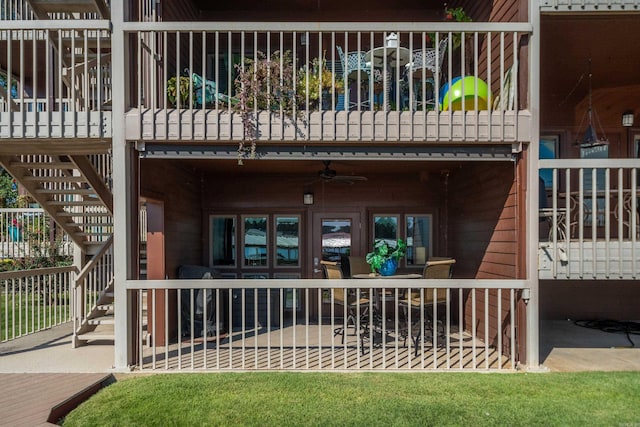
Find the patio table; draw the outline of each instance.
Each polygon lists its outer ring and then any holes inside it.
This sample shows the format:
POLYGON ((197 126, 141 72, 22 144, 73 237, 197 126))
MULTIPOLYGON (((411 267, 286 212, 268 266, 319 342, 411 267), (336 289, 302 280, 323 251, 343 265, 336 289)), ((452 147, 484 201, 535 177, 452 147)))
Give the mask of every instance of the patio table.
MULTIPOLYGON (((389 94, 390 90, 393 86, 394 81, 397 92, 399 89, 399 82, 395 73, 396 69, 402 68, 411 61, 412 55, 410 49, 400 46, 391 47, 385 46, 376 47, 372 49, 365 54, 365 59, 372 67, 379 68, 384 68, 386 62, 386 71, 389 77, 383 80, 385 86, 383 92, 385 94, 389 94)), ((390 95, 388 95, 384 105, 388 108, 390 95)))

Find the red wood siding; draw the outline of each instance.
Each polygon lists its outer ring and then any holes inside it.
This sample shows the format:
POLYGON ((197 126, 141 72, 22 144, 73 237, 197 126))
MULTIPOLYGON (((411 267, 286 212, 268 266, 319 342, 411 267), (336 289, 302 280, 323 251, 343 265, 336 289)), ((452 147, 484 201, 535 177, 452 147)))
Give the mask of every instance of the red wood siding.
MULTIPOLYGON (((489 165, 472 165, 470 174, 454 174, 451 178, 450 202, 456 209, 450 209, 449 228, 451 251, 459 261, 455 273, 456 277, 465 277, 483 279, 513 279, 517 277, 518 242, 517 215, 518 210, 516 193, 517 185, 514 175, 514 165, 501 163, 489 165), (470 179, 470 177, 481 177, 481 179, 470 179)), ((510 346, 510 329, 502 325, 509 325, 512 320, 512 314, 509 310, 510 293, 504 290, 501 295, 502 310, 498 319, 497 290, 489 290, 488 325, 489 337, 485 337, 485 290, 465 292, 465 329, 469 332, 474 332, 478 338, 488 340, 491 346, 498 343, 498 334, 502 333, 503 352, 508 353, 510 346), (472 293, 475 294, 476 317, 474 325, 472 315, 472 293)))

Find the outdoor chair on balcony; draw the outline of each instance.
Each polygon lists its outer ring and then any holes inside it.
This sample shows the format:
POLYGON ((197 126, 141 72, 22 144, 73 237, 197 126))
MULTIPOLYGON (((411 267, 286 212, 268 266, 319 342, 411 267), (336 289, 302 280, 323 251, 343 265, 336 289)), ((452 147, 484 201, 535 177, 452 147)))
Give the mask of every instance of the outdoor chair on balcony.
POLYGON ((353 256, 349 256, 348 259, 349 260, 350 276, 352 277, 356 274, 367 274, 371 273, 371 266, 366 262, 365 257, 353 256))
POLYGON ((422 106, 431 108, 435 108, 435 87, 440 81, 436 82, 436 73, 440 78, 442 75, 441 71, 448 43, 448 39, 444 38, 439 41, 437 52, 435 47, 423 49, 413 50, 411 62, 405 65, 408 83, 413 85, 414 91, 413 108, 416 110, 422 106))
POLYGON ((201 76, 195 73, 191 73, 191 79, 193 83, 194 97, 194 106, 200 109, 203 105, 203 98, 204 100, 204 107, 212 107, 216 102, 224 104, 236 104, 238 100, 218 91, 215 82, 211 80, 205 79, 201 76))
MULTIPOLYGON (((435 290, 435 297, 433 288, 424 288, 421 295, 421 289, 412 289, 409 298, 404 298, 402 304, 408 314, 409 306, 414 316, 411 320, 413 325, 417 325, 417 334, 411 338, 414 340, 415 355, 418 356, 418 345, 421 338, 428 333, 432 336, 437 332, 436 329, 440 329, 439 337, 444 337, 445 333, 444 328, 444 323, 439 319, 433 319, 434 305, 441 307, 437 310, 438 316, 446 312, 445 308, 447 301, 447 289, 439 288, 435 290), (420 326, 421 319, 424 319, 424 331, 420 326)), ((453 265, 456 263, 456 259, 445 257, 432 257, 426 263, 423 270, 423 279, 450 279, 452 276, 453 265)))
MULTIPOLYGON (((347 311, 347 318, 344 320, 343 325, 334 329, 334 335, 342 335, 342 344, 344 344, 344 339, 345 329, 352 325, 354 331, 354 335, 358 327, 358 311, 360 316, 360 326, 367 322, 369 299, 365 297, 360 297, 359 301, 357 295, 343 288, 335 288, 333 291, 333 303, 345 307, 347 311)), ((342 271, 337 263, 328 261, 321 261, 322 266, 325 278, 331 280, 338 280, 343 278, 342 271)), ((344 310, 340 311, 336 310, 336 314, 340 315, 344 310)))
POLYGON ((366 52, 362 51, 344 52, 341 46, 336 46, 340 59, 343 72, 342 79, 347 83, 345 89, 345 99, 348 104, 349 109, 356 109, 359 107, 369 107, 369 87, 372 68, 370 63, 366 61, 366 52), (357 97, 357 90, 359 84, 360 92, 360 102, 358 105, 358 99, 351 100, 354 94, 350 94, 350 88, 355 83, 355 96, 357 97))

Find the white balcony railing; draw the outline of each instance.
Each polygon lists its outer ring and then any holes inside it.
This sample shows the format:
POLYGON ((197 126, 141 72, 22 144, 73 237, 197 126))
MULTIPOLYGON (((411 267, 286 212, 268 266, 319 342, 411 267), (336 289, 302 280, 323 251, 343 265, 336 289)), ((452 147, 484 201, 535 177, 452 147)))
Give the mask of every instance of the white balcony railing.
POLYGON ((135 366, 142 370, 469 370, 511 370, 517 368, 516 306, 526 282, 510 280, 402 280, 402 288, 396 280, 365 279, 355 280, 293 280, 283 288, 282 280, 239 280, 205 279, 198 280, 126 281, 127 297, 137 310, 134 317, 141 321, 126 326, 138 339, 132 345, 138 349, 135 366), (349 307, 341 303, 340 295, 351 295, 353 302, 349 307), (406 294, 414 289, 412 309, 408 308, 406 294), (429 303, 439 296, 437 304, 429 303))
POLYGON ((66 234, 60 230, 56 230, 53 220, 40 208, 1 208, 0 213, 0 257, 4 262, 13 263, 13 267, 29 268, 36 258, 48 258, 53 260, 59 257, 71 259, 73 255, 73 243, 66 234))
POLYGON ((468 141, 514 142, 529 140, 529 113, 521 105, 528 96, 518 93, 518 78, 527 71, 518 69, 519 49, 529 41, 530 23, 315 23, 311 32, 308 23, 201 23, 130 23, 126 25, 136 56, 128 73, 140 77, 133 89, 134 102, 127 118, 127 136, 132 139, 193 140, 239 140, 468 141))
POLYGON ((541 233, 540 278, 625 279, 636 279, 640 274, 640 159, 577 159, 573 160, 540 160, 541 176, 546 180, 547 206, 540 210, 543 227, 541 233))
POLYGON ((3 342, 34 333, 70 321, 72 316, 71 299, 72 280, 78 270, 74 266, 0 272, 0 305, 2 309, 2 315, 0 319, 0 341, 3 342))
POLYGON ((78 21, 74 24, 68 21, 49 21, 45 27, 37 21, 4 21, 0 34, 0 111, 0 138, 103 137, 111 134, 110 124, 106 118, 111 103, 111 47, 107 21, 78 21))

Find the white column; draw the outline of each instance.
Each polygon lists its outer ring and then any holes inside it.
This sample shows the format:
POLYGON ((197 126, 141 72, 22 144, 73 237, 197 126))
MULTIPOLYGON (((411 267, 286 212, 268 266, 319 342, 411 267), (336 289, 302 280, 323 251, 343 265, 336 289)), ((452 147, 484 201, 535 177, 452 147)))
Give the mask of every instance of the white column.
MULTIPOLYGON (((133 348, 132 343, 133 329, 130 303, 124 286, 126 281, 131 275, 130 255, 131 249, 129 227, 131 219, 130 198, 131 185, 130 154, 125 137, 125 129, 123 125, 113 126, 112 139, 113 167, 114 243, 114 275, 115 279, 114 290, 115 343, 114 368, 118 370, 127 370, 133 360, 133 348)), ((112 34, 112 89, 112 123, 124 124, 125 120, 126 95, 128 89, 126 67, 129 56, 128 44, 122 26, 126 18, 127 0, 114 0, 111 4, 112 34)))
POLYGON ((529 370, 535 370, 539 368, 539 285, 538 259, 539 231, 538 206, 539 167, 540 87, 540 47, 541 33, 539 0, 530 1, 529 19, 532 26, 532 33, 529 45, 529 109, 531 113, 531 142, 529 146, 527 159, 527 187, 526 208, 527 230, 526 243, 527 253, 526 260, 527 280, 530 290, 526 313, 526 348, 527 366, 529 370))

